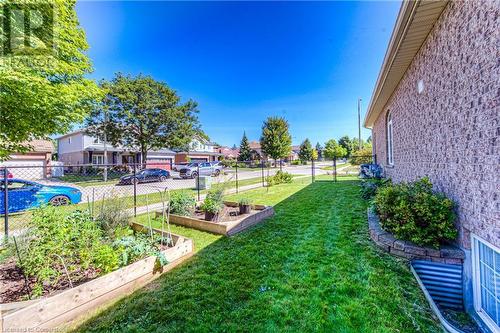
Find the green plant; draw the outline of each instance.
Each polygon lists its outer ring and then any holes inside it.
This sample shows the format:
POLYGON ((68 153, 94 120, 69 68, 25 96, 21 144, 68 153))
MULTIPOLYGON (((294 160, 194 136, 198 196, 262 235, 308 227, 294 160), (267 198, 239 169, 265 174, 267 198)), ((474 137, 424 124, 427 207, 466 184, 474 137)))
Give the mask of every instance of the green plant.
POLYGON ((30 222, 29 232, 21 244, 20 253, 22 260, 22 269, 26 275, 35 279, 34 295, 42 291, 42 285, 55 285, 60 277, 66 278, 64 271, 66 267, 70 279, 74 282, 85 278, 84 271, 88 269, 96 270, 100 273, 106 273, 118 268, 118 256, 103 240, 103 231, 93 220, 91 215, 85 211, 75 211, 66 215, 62 210, 50 206, 38 209, 33 211, 33 217, 30 222))
POLYGON ((179 215, 186 216, 190 215, 194 209, 196 204, 196 201, 192 194, 186 191, 180 191, 176 192, 171 192, 170 203, 170 213, 179 215))
POLYGON ((251 204, 251 200, 250 199, 246 197, 241 197, 243 198, 240 198, 238 202, 240 206, 250 205, 251 204))
POLYGON ((224 191, 223 187, 215 187, 208 191, 208 192, 205 200, 208 199, 215 202, 216 203, 222 205, 223 203, 223 191, 224 191))
POLYGON ((377 191, 381 186, 386 186, 384 185, 392 184, 391 183, 390 179, 365 179, 367 180, 362 180, 360 185, 361 187, 361 197, 368 200, 372 199, 375 195, 377 191))
POLYGON ((279 170, 280 171, 277 171, 275 175, 266 177, 266 181, 268 185, 268 186, 279 185, 277 184, 287 183, 291 183, 293 178, 291 174, 290 173, 279 170))
POLYGON ((201 210, 205 212, 215 214, 219 213, 222 208, 222 204, 219 202, 215 200, 210 198, 207 196, 203 202, 200 207, 201 210))
POLYGON ((394 234, 396 238, 409 240, 419 245, 426 245, 436 247, 447 241, 454 240, 457 236, 457 231, 453 223, 455 219, 455 215, 453 211, 453 202, 441 194, 433 193, 432 188, 432 184, 428 178, 425 177, 420 180, 410 183, 404 183, 380 187, 376 193, 374 201, 376 210, 379 215, 382 227, 386 230, 394 234))
POLYGON ((155 255, 160 266, 163 266, 169 262, 160 250, 159 246, 162 242, 161 236, 154 234, 152 239, 148 234, 138 233, 135 236, 131 235, 120 238, 113 242, 113 247, 120 253, 119 266, 125 266, 133 262, 152 255, 155 255))
POLYGON ((96 221, 98 221, 101 227, 106 233, 109 237, 113 238, 117 229, 122 229, 128 227, 130 215, 127 212, 127 203, 121 198, 111 194, 110 198, 103 200, 97 205, 98 213, 96 217, 96 221))

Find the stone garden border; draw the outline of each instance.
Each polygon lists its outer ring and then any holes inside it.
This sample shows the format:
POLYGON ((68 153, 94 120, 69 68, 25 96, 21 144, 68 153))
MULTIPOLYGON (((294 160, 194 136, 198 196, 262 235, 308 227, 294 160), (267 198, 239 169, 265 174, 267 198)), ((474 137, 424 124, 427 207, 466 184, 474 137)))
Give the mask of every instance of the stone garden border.
MULTIPOLYGON (((191 239, 172 234, 175 246, 162 251, 169 263, 158 271, 155 270, 156 256, 151 256, 128 265, 110 273, 74 287, 60 292, 54 295, 30 301, 0 304, 0 332, 32 332, 56 330, 83 315, 99 307, 105 306, 139 289, 164 273, 169 271, 193 255, 195 245, 191 239)), ((133 223, 132 228, 139 231, 144 231, 145 227, 139 224, 133 223)), ((162 232, 158 229, 153 229, 157 234, 162 232)))
POLYGON ((368 219, 370 238, 374 241, 377 246, 393 255, 409 259, 417 259, 449 264, 463 264, 465 257, 465 253, 459 248, 452 246, 443 246, 439 249, 419 246, 411 242, 397 239, 390 233, 383 230, 380 225, 380 221, 377 215, 370 207, 368 210, 368 219))
MULTIPOLYGON (((258 210, 259 212, 249 214, 237 220, 225 222, 213 222, 185 216, 170 214, 169 222, 178 225, 212 233, 219 234, 227 236, 231 236, 249 228, 261 222, 265 219, 275 214, 272 206, 256 205, 251 205, 253 210, 258 210)), ((225 201, 224 204, 231 207, 237 207, 239 203, 225 201)), ((162 215, 162 211, 157 211, 156 214, 157 217, 162 215)))

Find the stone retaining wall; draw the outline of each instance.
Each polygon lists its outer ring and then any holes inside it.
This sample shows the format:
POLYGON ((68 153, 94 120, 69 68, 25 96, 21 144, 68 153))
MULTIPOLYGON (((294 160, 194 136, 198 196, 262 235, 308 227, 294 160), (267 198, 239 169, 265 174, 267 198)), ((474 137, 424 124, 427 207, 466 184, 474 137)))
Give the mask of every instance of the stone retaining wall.
POLYGON ((449 264, 462 264, 465 257, 464 253, 461 249, 451 246, 443 246, 439 249, 419 246, 411 242, 397 239, 390 233, 385 231, 381 228, 378 216, 370 209, 368 209, 368 215, 369 231, 371 239, 381 248, 385 251, 396 256, 403 257, 409 259, 417 259, 449 264))

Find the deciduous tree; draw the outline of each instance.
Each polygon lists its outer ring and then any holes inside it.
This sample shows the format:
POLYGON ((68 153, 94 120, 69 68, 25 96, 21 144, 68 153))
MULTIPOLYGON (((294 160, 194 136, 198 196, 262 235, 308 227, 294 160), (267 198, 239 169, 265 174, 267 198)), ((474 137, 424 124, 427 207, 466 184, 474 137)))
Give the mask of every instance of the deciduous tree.
POLYGON ((324 154, 325 157, 331 159, 336 159, 344 157, 348 154, 345 148, 339 145, 335 139, 330 139, 325 143, 324 154))
MULTIPOLYGON (((135 151, 141 152, 143 164, 146 160, 148 151, 162 148, 185 149, 195 134, 200 135, 201 132, 197 116, 198 111, 196 102, 190 100, 185 103, 180 103, 180 97, 167 84, 155 80, 149 76, 139 75, 135 77, 117 74, 112 81, 100 83, 106 94, 101 107, 107 110, 108 120, 106 128, 107 138, 113 145, 121 145, 135 151)), ((87 132, 91 134, 98 134, 102 132, 101 110, 95 109, 87 122, 88 127, 87 132)))
MULTIPOLYGON (((54 16, 53 25, 48 27, 53 33, 53 49, 44 39, 44 35, 31 34, 30 39, 38 48, 24 47, 19 50, 13 49, 11 54, 4 54, 0 62, 0 160, 8 158, 11 153, 28 151, 32 148, 23 143, 32 139, 45 138, 50 135, 67 132, 75 122, 82 122, 87 115, 93 101, 99 97, 99 91, 95 83, 85 77, 92 69, 91 63, 85 52, 88 48, 84 31, 79 25, 76 13, 74 0, 54 0, 47 6, 40 6, 39 13, 43 19, 54 16), (48 52, 42 55, 36 54, 40 49, 48 52)), ((8 22, 16 27, 27 27, 21 22, 13 23, 13 17, 4 17, 10 11, 0 10, 0 21, 8 22)), ((18 1, 8 1, 2 2, 2 7, 6 7, 13 3, 19 5, 18 1)))
POLYGON ((262 127, 262 134, 260 140, 261 148, 264 154, 276 160, 280 160, 288 156, 291 151, 291 136, 289 132, 289 124, 283 117, 268 117, 262 127))

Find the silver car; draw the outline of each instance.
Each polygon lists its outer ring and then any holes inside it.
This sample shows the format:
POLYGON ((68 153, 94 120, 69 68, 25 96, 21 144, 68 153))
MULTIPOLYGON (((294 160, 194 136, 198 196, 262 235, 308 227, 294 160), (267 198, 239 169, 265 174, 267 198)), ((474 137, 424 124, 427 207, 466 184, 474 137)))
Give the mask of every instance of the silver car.
POLYGON ((179 171, 179 176, 182 178, 195 178, 199 176, 218 176, 221 172, 223 167, 220 163, 216 162, 195 162, 183 167, 179 171))

